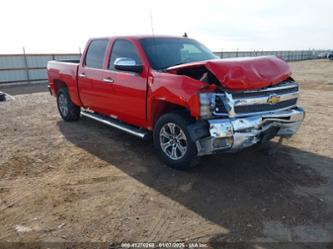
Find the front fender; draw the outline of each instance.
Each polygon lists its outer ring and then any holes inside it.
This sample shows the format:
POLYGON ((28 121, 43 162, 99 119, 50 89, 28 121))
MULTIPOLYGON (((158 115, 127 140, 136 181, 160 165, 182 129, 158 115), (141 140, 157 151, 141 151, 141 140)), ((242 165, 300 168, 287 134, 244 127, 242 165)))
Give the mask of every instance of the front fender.
MULTIPOLYGON (((215 86, 211 86, 206 83, 196 80, 184 75, 177 75, 166 73, 156 73, 153 76, 153 81, 149 82, 148 99, 148 104, 147 108, 148 113, 155 113, 154 110, 155 107, 153 103, 157 101, 164 101, 175 105, 180 106, 188 110, 193 118, 199 119, 200 115, 200 105, 199 101, 198 94, 201 90, 206 88, 210 91, 215 90, 215 86)), ((152 125, 153 120, 148 121, 152 125)))

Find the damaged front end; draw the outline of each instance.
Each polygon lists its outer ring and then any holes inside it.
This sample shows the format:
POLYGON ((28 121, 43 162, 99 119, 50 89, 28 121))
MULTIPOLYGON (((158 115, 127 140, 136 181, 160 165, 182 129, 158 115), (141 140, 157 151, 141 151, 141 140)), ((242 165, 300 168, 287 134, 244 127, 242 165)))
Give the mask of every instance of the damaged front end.
POLYGON ((221 151, 237 151, 251 146, 255 144, 264 142, 276 137, 290 137, 298 130, 304 118, 304 110, 296 105, 299 93, 299 85, 290 76, 290 69, 286 67, 286 63, 279 59, 272 59, 266 60, 262 58, 258 59, 247 60, 244 64, 240 61, 234 62, 232 67, 228 63, 214 62, 206 62, 200 65, 186 65, 182 68, 178 67, 174 73, 181 74, 217 86, 215 91, 201 92, 198 96, 200 104, 200 120, 189 127, 191 136, 197 147, 198 155, 203 155, 210 154, 221 151), (228 76, 224 75, 225 70, 225 66, 233 68, 228 72, 228 76), (272 66, 270 68, 264 63, 265 61, 272 66), (210 70, 214 67, 214 73, 210 70), (236 85, 231 82, 238 82, 236 85))
POLYGON ((201 105, 201 113, 203 118, 206 118, 208 127, 209 134, 203 137, 196 138, 196 143, 199 156, 200 155, 210 154, 217 151, 223 150, 236 151, 253 145, 258 143, 267 141, 276 136, 283 137, 290 137, 298 130, 304 118, 304 110, 296 105, 298 96, 298 84, 291 81, 287 81, 276 86, 254 91, 214 93, 204 94, 200 96, 203 101, 201 105))
POLYGON ((276 136, 283 137, 290 137, 298 130, 304 118, 304 111, 300 108, 295 108, 289 111, 285 111, 267 115, 260 115, 242 118, 218 119, 208 120, 209 126, 209 136, 204 138, 198 139, 196 142, 198 153, 200 155, 210 154, 220 150, 237 151, 251 146, 258 143, 266 142, 276 136))

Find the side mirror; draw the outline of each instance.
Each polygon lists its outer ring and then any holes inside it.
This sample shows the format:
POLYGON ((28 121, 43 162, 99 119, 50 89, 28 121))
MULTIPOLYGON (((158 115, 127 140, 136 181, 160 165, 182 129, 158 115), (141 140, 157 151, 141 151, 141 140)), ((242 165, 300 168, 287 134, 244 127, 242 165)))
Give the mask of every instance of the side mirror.
POLYGON ((139 64, 136 64, 136 62, 134 59, 123 57, 119 57, 121 58, 117 58, 114 62, 114 65, 115 69, 123 71, 128 71, 132 72, 141 73, 143 69, 143 65, 139 64))

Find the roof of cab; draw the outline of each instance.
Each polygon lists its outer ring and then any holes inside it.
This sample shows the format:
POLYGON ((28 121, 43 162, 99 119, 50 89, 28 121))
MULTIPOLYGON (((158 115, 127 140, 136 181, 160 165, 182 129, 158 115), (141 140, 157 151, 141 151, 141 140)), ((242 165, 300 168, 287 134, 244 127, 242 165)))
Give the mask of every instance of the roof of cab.
POLYGON ((184 39, 189 39, 189 38, 181 36, 177 36, 161 35, 123 35, 119 36, 114 36, 100 37, 96 37, 90 38, 90 40, 103 39, 113 39, 117 38, 130 39, 136 39, 136 40, 148 38, 168 38, 175 39, 173 38, 184 39))

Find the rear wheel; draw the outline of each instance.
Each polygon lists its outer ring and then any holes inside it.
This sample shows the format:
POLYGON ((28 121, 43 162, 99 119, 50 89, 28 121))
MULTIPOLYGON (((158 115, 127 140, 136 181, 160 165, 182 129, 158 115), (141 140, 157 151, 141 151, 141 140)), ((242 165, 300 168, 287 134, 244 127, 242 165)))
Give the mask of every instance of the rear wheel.
POLYGON ((75 121, 79 119, 80 117, 80 107, 79 107, 72 103, 70 97, 66 88, 62 88, 58 91, 57 96, 57 104, 58 110, 63 120, 68 121, 75 121))
POLYGON ((187 169, 193 167, 197 161, 197 152, 195 144, 191 139, 189 133, 187 129, 190 122, 191 122, 189 118, 184 117, 178 113, 169 113, 164 115, 157 121, 154 132, 154 143, 156 148, 164 162, 169 166, 176 169, 187 169))

